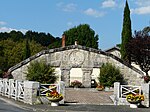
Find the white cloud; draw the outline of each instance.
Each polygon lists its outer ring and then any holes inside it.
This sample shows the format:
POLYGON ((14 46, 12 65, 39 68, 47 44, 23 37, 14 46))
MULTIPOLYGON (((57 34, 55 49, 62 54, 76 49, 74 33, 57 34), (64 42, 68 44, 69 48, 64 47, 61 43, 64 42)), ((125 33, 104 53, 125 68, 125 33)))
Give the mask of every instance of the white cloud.
POLYGON ((137 4, 139 6, 150 6, 150 0, 136 0, 135 4, 137 4))
POLYGON ((77 5, 73 3, 65 4, 62 2, 61 2, 56 5, 64 11, 67 12, 72 12, 76 10, 77 5))
POLYGON ((19 30, 11 28, 5 27, 0 27, 0 32, 11 32, 13 30, 17 31, 21 31, 22 33, 26 33, 28 31, 25 29, 19 29, 19 30))
POLYGON ((102 2, 102 8, 111 8, 116 7, 117 4, 116 3, 114 0, 104 0, 106 1, 102 2))
POLYGON ((7 23, 3 21, 0 21, 0 25, 6 25, 7 23))
POLYGON ((75 11, 76 9, 76 4, 70 3, 72 4, 67 4, 64 8, 63 10, 69 12, 75 11))
POLYGON ((138 15, 146 14, 150 14, 150 6, 144 6, 146 7, 141 7, 133 9, 131 9, 131 13, 134 14, 140 14, 138 15))
POLYGON ((104 16, 105 13, 103 12, 98 11, 91 8, 88 9, 83 12, 87 15, 92 16, 98 18, 96 17, 100 17, 104 16))

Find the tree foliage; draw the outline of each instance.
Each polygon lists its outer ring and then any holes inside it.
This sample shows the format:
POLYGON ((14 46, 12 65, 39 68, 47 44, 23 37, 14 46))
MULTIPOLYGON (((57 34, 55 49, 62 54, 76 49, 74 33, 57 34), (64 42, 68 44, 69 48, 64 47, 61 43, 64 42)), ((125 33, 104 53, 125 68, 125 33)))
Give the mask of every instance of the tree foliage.
POLYGON ((130 41, 127 45, 126 47, 128 51, 129 54, 131 54, 131 58, 133 62, 134 61, 140 66, 141 70, 145 72, 147 76, 148 74, 149 69, 150 71, 150 34, 149 36, 150 31, 146 33, 145 31, 139 31, 134 33, 136 34, 134 35, 132 40, 130 40, 130 41))
POLYGON ((102 84, 104 86, 112 87, 115 81, 116 82, 121 82, 122 84, 123 80, 123 77, 121 73, 120 74, 120 70, 111 64, 110 63, 106 63, 105 65, 104 63, 100 69, 99 79, 98 77, 100 84, 102 84))
POLYGON ((18 31, 11 31, 10 33, 4 32, 6 33, 1 32, 0 35, 0 74, 1 76, 3 72, 8 70, 11 66, 13 66, 18 63, 31 56, 34 55, 42 50, 47 49, 48 49, 49 46, 52 46, 49 48, 60 47, 61 43, 60 44, 61 40, 59 37, 56 38, 51 35, 52 34, 47 33, 47 34, 42 32, 40 33, 31 31, 27 31, 24 35, 22 32, 18 31))
POLYGON ((29 43, 27 38, 26 40, 25 42, 25 46, 23 52, 23 60, 24 60, 30 57, 31 55, 29 43))
MULTIPOLYGON (((38 32, 31 31, 27 31, 25 35, 25 38, 29 40, 33 40, 37 43, 41 44, 43 46, 47 47, 52 44, 56 42, 57 40, 58 42, 58 39, 57 39, 50 34, 48 32, 47 34, 42 32, 38 33, 38 32)), ((60 42, 62 40, 60 39, 59 39, 60 42)))
POLYGON ((57 77, 55 73, 55 69, 49 65, 48 66, 45 62, 41 61, 41 62, 36 61, 31 63, 30 64, 28 67, 27 74, 26 72, 27 76, 27 79, 31 81, 37 81, 41 83, 55 83, 55 82, 57 79, 57 77))
POLYGON ((124 10, 123 26, 122 32, 122 36, 121 51, 121 58, 125 61, 126 61, 130 63, 130 54, 127 53, 126 44, 127 46, 127 44, 132 38, 131 23, 130 15, 130 11, 127 0, 126 0, 126 4, 124 10))
POLYGON ((78 44, 84 46, 98 49, 98 35, 95 35, 95 31, 93 29, 92 30, 88 24, 82 24, 78 26, 70 29, 64 32, 64 33, 66 37, 66 45, 74 45, 76 39, 78 42, 78 44))

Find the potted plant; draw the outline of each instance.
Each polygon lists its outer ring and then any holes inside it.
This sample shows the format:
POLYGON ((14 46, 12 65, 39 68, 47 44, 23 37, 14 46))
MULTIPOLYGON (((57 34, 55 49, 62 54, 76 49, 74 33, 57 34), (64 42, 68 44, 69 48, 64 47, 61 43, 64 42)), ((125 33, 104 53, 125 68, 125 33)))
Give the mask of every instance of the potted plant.
POLYGON ((53 91, 49 91, 46 93, 46 97, 49 98, 47 99, 51 101, 51 106, 58 106, 59 104, 59 100, 60 102, 63 98, 62 94, 60 94, 55 90, 51 90, 53 91))
POLYGON ((127 101, 130 103, 130 107, 133 108, 137 108, 138 104, 142 102, 140 101, 144 101, 144 95, 138 94, 128 94, 126 97, 127 101))
POLYGON ((78 88, 82 86, 82 83, 80 81, 76 80, 75 79, 72 83, 71 81, 71 86, 75 88, 78 88))
POLYGON ((104 89, 104 86, 100 84, 98 86, 97 84, 96 90, 101 91, 104 89))

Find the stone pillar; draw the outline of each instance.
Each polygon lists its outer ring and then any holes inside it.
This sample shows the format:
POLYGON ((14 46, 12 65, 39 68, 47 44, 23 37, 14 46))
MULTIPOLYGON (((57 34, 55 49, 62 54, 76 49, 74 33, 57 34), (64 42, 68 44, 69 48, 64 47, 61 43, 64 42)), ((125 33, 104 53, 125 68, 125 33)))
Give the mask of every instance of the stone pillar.
POLYGON ((61 81, 64 81, 65 83, 65 87, 69 87, 70 83, 70 69, 72 68, 68 67, 64 67, 66 68, 61 68, 61 81))
POLYGON ((37 94, 39 86, 40 85, 39 82, 29 81, 24 81, 24 103, 31 104, 31 105, 36 103, 37 99, 37 94))
POLYGON ((84 87, 91 87, 91 80, 92 68, 82 68, 83 75, 82 78, 82 83, 84 87))
POLYGON ((114 85, 114 105, 118 105, 120 94, 120 82, 115 82, 114 85))
POLYGON ((58 103, 63 104, 64 104, 65 98, 65 83, 62 81, 61 81, 58 83, 59 87, 58 85, 59 89, 58 92, 63 95, 63 100, 62 100, 58 103))
POLYGON ((146 84, 142 84, 141 87, 145 100, 142 102, 143 105, 147 107, 150 107, 150 84, 148 83, 149 84, 144 83, 146 84))

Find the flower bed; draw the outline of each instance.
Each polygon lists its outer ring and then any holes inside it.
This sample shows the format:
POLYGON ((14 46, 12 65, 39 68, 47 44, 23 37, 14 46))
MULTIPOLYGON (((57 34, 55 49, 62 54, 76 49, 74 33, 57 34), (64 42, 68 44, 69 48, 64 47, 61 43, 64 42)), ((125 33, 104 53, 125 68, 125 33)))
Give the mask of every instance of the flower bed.
POLYGON ((71 81, 71 86, 73 87, 77 87, 77 88, 82 86, 82 83, 80 81, 76 80, 75 79, 72 83, 71 81))

